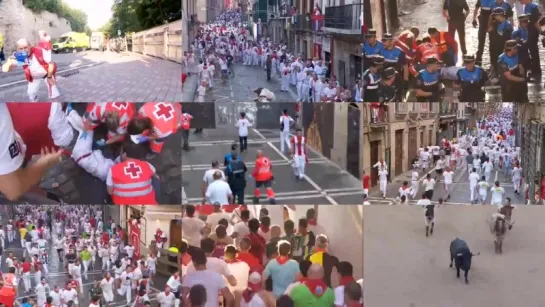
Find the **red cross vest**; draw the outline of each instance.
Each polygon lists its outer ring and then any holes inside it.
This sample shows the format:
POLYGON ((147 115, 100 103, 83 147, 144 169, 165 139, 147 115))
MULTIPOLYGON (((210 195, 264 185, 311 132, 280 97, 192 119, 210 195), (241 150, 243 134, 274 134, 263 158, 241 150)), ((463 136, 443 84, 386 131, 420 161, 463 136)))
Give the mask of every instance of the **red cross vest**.
POLYGON ((153 125, 154 132, 160 139, 176 132, 182 125, 182 118, 181 107, 179 103, 157 102, 159 103, 147 102, 138 110, 139 116, 151 118, 150 119, 153 125))
POLYGON ((152 184, 152 179, 154 175, 154 171, 153 170, 148 162, 135 159, 127 159, 127 160, 115 165, 111 169, 113 191, 112 196, 113 202, 118 205, 136 205, 157 204, 154 190, 152 184))
MULTIPOLYGON (((119 127, 122 128, 126 128, 129 122, 135 115, 135 108, 133 103, 125 102, 107 102, 105 103, 93 103, 89 104, 86 111, 91 122, 92 129, 96 128, 99 124, 103 122, 106 113, 113 112, 118 112, 120 120, 119 127)), ((114 136, 115 134, 111 132, 108 132, 108 137, 114 136)))
POLYGON ((301 136, 300 137, 296 136, 295 135, 292 139, 292 143, 295 147, 295 155, 298 156, 306 156, 306 151, 305 144, 306 146, 306 141, 305 137, 301 136))
POLYGON ((181 119, 182 127, 183 130, 190 130, 191 125, 190 124, 190 123, 193 118, 190 114, 186 113, 182 113, 181 119))
MULTIPOLYGON (((43 56, 43 49, 39 47, 31 47, 30 50, 29 54, 29 58, 34 57, 37 61, 45 70, 47 72, 49 68, 49 63, 46 62, 43 56)), ((33 77, 30 70, 29 65, 25 64, 24 66, 23 64, 23 70, 25 74, 25 77, 28 82, 33 82, 33 77)), ((57 70, 57 66, 56 63, 50 63, 53 64, 53 75, 55 75, 57 70)))
POLYGON ((14 127, 21 137, 26 147, 25 157, 28 161, 34 155, 40 154, 42 148, 46 147, 58 149, 54 143, 51 132, 48 128, 49 119, 52 106, 52 103, 6 103, 11 116, 14 127))

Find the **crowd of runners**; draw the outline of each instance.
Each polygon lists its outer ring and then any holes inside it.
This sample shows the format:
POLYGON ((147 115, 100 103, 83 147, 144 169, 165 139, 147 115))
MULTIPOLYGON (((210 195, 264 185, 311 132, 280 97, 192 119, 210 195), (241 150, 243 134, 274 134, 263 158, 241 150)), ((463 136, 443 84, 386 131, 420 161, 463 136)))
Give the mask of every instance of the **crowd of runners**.
POLYGON ((362 306, 363 298, 363 279, 356 281, 354 277, 353 265, 331 254, 328 248, 327 230, 317 224, 315 209, 308 209, 305 218, 294 221, 289 218, 288 208, 284 207, 283 225, 272 225, 268 209, 262 208, 255 213, 246 206, 232 205, 227 206, 213 205, 192 206, 186 204, 182 221, 182 297, 185 306, 199 307, 234 306, 321 306, 325 307, 338 306, 362 306))
MULTIPOLYGON (((114 306, 152 306, 156 302, 162 307, 170 307, 179 306, 179 292, 180 282, 178 274, 173 274, 161 290, 156 289, 157 252, 153 251, 146 255, 141 255, 136 259, 135 248, 127 239, 127 232, 111 218, 104 219, 101 206, 39 206, 17 205, 3 211, 1 216, 9 216, 0 227, 0 245, 2 252, 0 258, 3 276, 0 291, 0 299, 4 306, 13 306, 17 303, 25 307, 114 306)), ((158 247, 162 249, 166 237, 162 231, 158 229, 158 247)), ((140 223, 139 217, 132 217, 129 223, 140 223)))
MULTIPOLYGON (((223 81, 227 80, 233 72, 232 65, 238 63, 247 66, 261 66, 267 74, 267 81, 276 76, 281 80, 281 91, 286 92, 290 90, 290 85, 296 89, 298 102, 357 102, 362 101, 363 88, 360 76, 356 76, 352 84, 340 84, 335 76, 330 70, 330 64, 323 59, 305 54, 295 54, 284 41, 274 42, 268 37, 261 37, 257 34, 257 39, 253 38, 241 20, 241 14, 236 10, 227 10, 220 15, 215 23, 201 25, 189 51, 184 52, 183 65, 186 74, 195 74, 200 76, 200 84, 197 91, 197 102, 204 102, 207 90, 214 87, 214 78, 220 76, 223 81)), ((269 100, 274 100, 274 93, 271 94, 269 100)))
MULTIPOLYGON (((467 177, 471 205, 488 203, 488 194, 491 193, 490 204, 501 206, 512 201, 505 195, 504 182, 500 182, 498 174, 507 179, 514 189, 514 194, 524 194, 527 188, 523 183, 522 172, 520 161, 521 149, 515 145, 515 130, 512 124, 512 108, 504 108, 498 115, 490 116, 478 122, 476 128, 461 136, 452 140, 442 139, 439 146, 430 146, 419 149, 419 155, 411 162, 413 166, 409 180, 404 181, 397 194, 396 203, 408 204, 411 199, 426 199, 420 203, 427 203, 433 200, 436 193, 440 191, 443 197, 436 197, 435 201, 448 202, 451 197, 450 188, 460 182, 455 182, 455 171, 463 169, 468 174, 461 177, 467 177)), ((383 200, 387 197, 388 185, 391 180, 387 165, 384 161, 380 161, 372 167, 378 169, 378 187, 383 200)))

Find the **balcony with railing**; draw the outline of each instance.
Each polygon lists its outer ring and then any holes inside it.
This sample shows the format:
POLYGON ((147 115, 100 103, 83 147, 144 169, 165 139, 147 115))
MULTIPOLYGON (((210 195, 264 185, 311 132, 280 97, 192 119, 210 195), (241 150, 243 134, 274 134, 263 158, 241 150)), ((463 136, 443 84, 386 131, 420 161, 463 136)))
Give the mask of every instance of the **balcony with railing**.
POLYGON ((454 102, 440 102, 439 105, 439 115, 442 116, 456 116, 458 108, 458 103, 454 102))
POLYGON ((387 105, 382 104, 378 103, 369 103, 365 105, 364 112, 364 123, 372 128, 375 127, 383 127, 389 125, 389 116, 388 109, 387 105))
POLYGON ((339 6, 325 7, 324 24, 323 31, 326 32, 351 35, 362 35, 363 3, 356 3, 352 4, 339 6))

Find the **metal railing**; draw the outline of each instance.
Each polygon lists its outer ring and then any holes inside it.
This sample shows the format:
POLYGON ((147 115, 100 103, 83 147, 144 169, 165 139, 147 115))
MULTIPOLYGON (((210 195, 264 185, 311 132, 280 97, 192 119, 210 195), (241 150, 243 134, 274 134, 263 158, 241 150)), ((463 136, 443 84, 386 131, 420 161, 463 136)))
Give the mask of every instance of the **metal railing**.
POLYGON ((340 6, 326 7, 324 17, 325 15, 325 22, 324 26, 330 28, 348 30, 361 30, 361 17, 363 10, 363 3, 356 3, 352 4, 340 6))
POLYGON ((389 122, 388 113, 384 108, 379 105, 372 104, 368 104, 366 108, 364 120, 370 124, 386 124, 389 122))
POLYGON ((312 24, 310 18, 310 16, 303 15, 297 15, 296 17, 295 15, 296 23, 294 26, 295 29, 298 30, 312 31, 312 24))

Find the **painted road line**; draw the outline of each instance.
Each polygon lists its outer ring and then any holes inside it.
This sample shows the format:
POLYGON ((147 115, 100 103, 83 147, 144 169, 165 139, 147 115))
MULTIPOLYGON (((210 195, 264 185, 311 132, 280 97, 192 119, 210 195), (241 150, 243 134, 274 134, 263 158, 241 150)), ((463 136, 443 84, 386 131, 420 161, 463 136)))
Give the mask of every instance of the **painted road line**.
MULTIPOLYGON (((274 194, 277 196, 290 196, 305 195, 305 194, 309 195, 313 194, 320 195, 317 191, 313 190, 308 190, 304 191, 300 191, 282 192, 278 192, 274 194)), ((187 198, 187 201, 192 202, 200 202, 202 201, 202 197, 198 198, 187 198)), ((251 200, 254 196, 250 194, 246 194, 244 199, 249 199, 251 200)))
MULTIPOLYGON (((190 142, 190 146, 197 147, 213 146, 218 145, 228 145, 237 144, 238 147, 239 141, 237 140, 211 140, 209 141, 200 141, 190 142)), ((249 139, 247 144, 266 144, 268 140, 258 139, 249 139)), ((270 140, 273 141, 279 142, 281 140, 278 138, 275 138, 270 140)))

